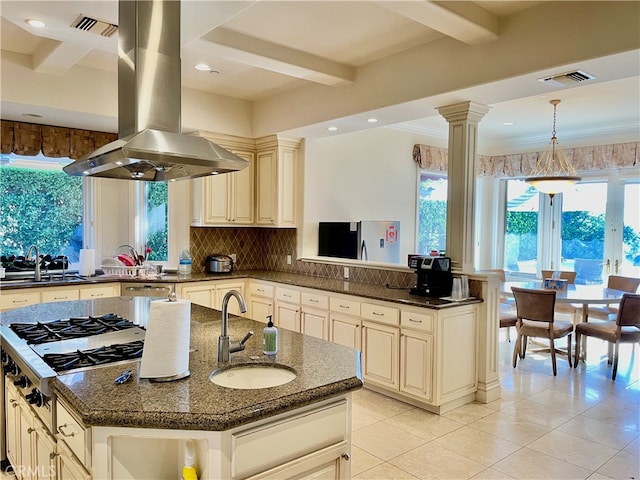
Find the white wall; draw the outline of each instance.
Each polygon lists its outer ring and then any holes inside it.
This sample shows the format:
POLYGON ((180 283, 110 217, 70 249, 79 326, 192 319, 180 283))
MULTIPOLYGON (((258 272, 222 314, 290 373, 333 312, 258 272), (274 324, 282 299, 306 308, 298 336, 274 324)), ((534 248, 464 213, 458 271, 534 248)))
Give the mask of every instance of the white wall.
POLYGON ((317 256, 317 241, 318 221, 400 220, 401 261, 403 265, 407 255, 414 252, 415 245, 416 195, 419 170, 412 157, 413 145, 417 143, 426 143, 446 147, 446 142, 383 127, 365 131, 306 141, 304 165, 304 206, 302 244, 300 252, 303 257, 317 256))

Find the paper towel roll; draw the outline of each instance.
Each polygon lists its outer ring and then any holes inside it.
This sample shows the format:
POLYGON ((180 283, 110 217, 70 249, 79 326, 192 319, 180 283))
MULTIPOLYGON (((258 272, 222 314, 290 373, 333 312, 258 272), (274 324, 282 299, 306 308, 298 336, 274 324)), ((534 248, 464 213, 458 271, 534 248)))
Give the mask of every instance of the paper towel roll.
POLYGON ((189 366, 190 326, 190 301, 186 300, 171 301, 167 300, 155 300, 150 303, 149 313, 140 368, 140 378, 148 378, 161 381, 166 380, 182 378, 188 374, 189 366))
POLYGON ((79 274, 82 276, 90 276, 95 275, 95 249, 81 249, 79 256, 79 274))

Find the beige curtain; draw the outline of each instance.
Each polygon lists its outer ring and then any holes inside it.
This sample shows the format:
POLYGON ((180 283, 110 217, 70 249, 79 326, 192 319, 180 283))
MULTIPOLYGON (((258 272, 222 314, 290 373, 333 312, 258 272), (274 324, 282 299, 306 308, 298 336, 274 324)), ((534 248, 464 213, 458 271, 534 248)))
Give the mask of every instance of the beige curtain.
MULTIPOLYGON (((640 141, 630 143, 594 146, 565 149, 568 158, 579 172, 618 168, 640 168, 640 141)), ((487 156, 479 155, 476 160, 476 174, 481 176, 514 177, 528 176, 533 170, 539 157, 544 152, 532 152, 528 153, 498 156, 487 156)), ((415 144, 413 150, 413 159, 425 170, 436 172, 447 172, 447 149, 419 144, 415 144)))
POLYGON ((75 160, 110 142, 117 140, 117 134, 85 130, 1 120, 1 153, 6 154, 14 153, 18 155, 29 156, 34 156, 41 153, 45 156, 54 158, 67 157, 75 160))

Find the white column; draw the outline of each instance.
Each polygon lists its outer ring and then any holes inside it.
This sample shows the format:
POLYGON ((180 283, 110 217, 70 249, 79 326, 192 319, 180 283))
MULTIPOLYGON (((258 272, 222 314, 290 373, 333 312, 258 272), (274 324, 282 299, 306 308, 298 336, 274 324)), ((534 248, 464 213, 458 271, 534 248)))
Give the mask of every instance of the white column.
POLYGON ((446 253, 452 260, 452 266, 470 273, 474 270, 475 165, 477 145, 477 131, 478 123, 489 110, 487 106, 468 101, 461 103, 438 108, 439 113, 446 119, 449 124, 448 157, 448 187, 447 210, 446 253))

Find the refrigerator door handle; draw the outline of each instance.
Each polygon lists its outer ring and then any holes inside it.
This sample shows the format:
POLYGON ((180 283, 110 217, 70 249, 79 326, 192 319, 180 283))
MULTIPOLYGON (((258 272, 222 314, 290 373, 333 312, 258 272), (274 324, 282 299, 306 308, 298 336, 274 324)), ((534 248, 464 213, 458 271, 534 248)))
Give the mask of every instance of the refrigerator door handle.
POLYGON ((360 256, 362 260, 368 260, 368 253, 366 243, 363 239, 361 246, 361 249, 360 256))

